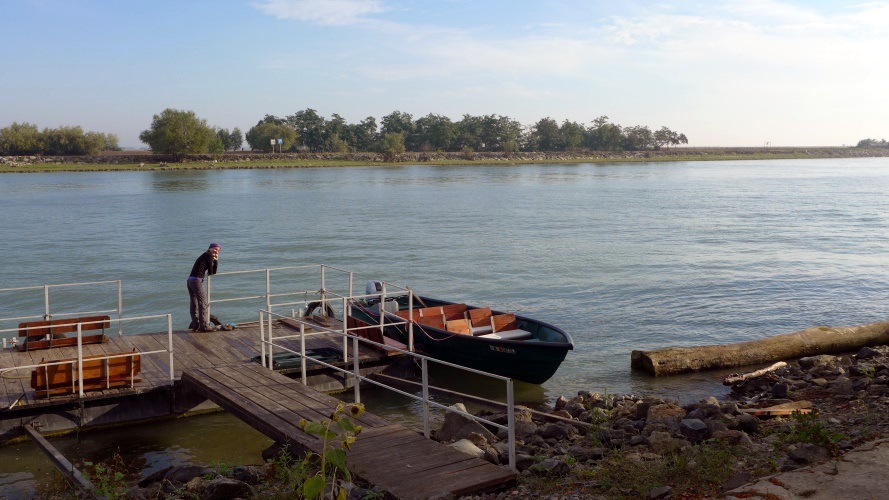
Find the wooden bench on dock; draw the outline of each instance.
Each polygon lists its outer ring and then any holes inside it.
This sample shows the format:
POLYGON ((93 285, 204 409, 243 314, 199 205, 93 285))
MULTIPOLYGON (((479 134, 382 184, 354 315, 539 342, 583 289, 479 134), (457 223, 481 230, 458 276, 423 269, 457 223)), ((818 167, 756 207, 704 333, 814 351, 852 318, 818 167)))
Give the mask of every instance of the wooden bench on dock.
POLYGON ((55 347, 68 347, 77 345, 77 338, 64 335, 71 333, 77 333, 79 323, 81 327, 81 332, 102 330, 99 334, 82 335, 82 344, 104 343, 108 340, 104 330, 110 327, 110 316, 94 316, 25 322, 19 323, 19 337, 26 337, 22 344, 17 348, 21 351, 26 351, 42 349, 49 349, 55 347))
MULTIPOLYGON (((128 386, 132 388, 135 383, 142 380, 137 376, 141 370, 141 355, 135 350, 130 353, 125 353, 85 356, 83 360, 83 385, 84 391, 103 390, 128 386)), ((45 365, 34 369, 31 374, 31 386, 35 391, 35 398, 44 398, 61 395, 76 394, 79 389, 79 374, 76 357, 62 360, 48 362, 53 364, 45 365)), ((41 364, 46 363, 45 359, 41 360, 41 364)))

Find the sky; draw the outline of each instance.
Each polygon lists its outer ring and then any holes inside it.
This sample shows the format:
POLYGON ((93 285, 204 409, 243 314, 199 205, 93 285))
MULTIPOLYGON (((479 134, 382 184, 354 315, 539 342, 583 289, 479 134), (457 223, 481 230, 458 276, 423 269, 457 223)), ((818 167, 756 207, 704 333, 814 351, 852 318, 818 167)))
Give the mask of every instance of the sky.
POLYGON ((517 0, 0 0, 0 128, 24 121, 45 128, 80 125, 84 130, 116 134, 122 147, 144 147, 137 135, 150 127, 153 116, 168 108, 193 111, 211 126, 247 131, 267 114, 282 117, 310 108, 326 119, 337 113, 350 124, 400 111, 419 117, 437 113, 458 121, 465 115, 503 115, 529 126, 544 118, 588 124, 603 115, 621 126, 645 125, 654 130, 664 126, 688 136, 690 146, 851 146, 864 138, 889 138, 889 2, 742 0, 683 1, 517 0))

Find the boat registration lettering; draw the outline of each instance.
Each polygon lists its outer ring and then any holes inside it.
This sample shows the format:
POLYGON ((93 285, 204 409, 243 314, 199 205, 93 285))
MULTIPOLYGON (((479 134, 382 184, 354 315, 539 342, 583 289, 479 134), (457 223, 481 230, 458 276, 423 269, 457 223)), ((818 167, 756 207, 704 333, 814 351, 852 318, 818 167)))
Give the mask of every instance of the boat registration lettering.
POLYGON ((511 348, 502 347, 498 346, 489 346, 491 350, 498 352, 500 352, 510 354, 516 354, 515 350, 511 348))

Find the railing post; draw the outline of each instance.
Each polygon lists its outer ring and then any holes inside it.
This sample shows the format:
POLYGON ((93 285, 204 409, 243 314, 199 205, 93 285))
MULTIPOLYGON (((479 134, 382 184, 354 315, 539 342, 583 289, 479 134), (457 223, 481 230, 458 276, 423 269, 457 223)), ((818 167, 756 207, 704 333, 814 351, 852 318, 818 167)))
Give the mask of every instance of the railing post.
POLYGON ((267 268, 266 271, 266 309, 270 314, 272 310, 271 303, 271 297, 270 272, 271 270, 267 268))
POLYGON ((78 321, 77 326, 77 351, 78 373, 78 381, 79 397, 82 398, 84 397, 83 377, 83 359, 82 336, 82 323, 78 321))
POLYGON ((353 371, 354 397, 355 403, 361 403, 360 390, 360 368, 358 352, 359 343, 358 336, 353 336, 353 371))
POLYGON ((264 315, 262 310, 259 313, 260 341, 261 347, 261 365, 265 367, 267 362, 266 353, 265 329, 264 322, 264 315))
POLYGON ((430 438, 431 434, 430 423, 429 387, 428 384, 428 363, 426 357, 421 357, 421 376, 422 382, 423 404, 424 410, 423 414, 424 434, 426 438, 430 438))
POLYGON ((506 382, 507 390, 507 412, 508 442, 509 450, 508 452, 510 469, 516 470, 515 430, 515 416, 513 384, 513 380, 509 378, 506 382))
POLYGON ((269 342, 268 347, 268 353, 269 357, 268 360, 268 368, 273 370, 273 345, 274 341, 273 336, 272 322, 273 320, 271 312, 267 312, 268 339, 269 342))
POLYGON ((409 307, 408 330, 408 351, 414 352, 414 341, 413 330, 414 320, 413 316, 414 312, 413 303, 413 298, 414 294, 413 290, 409 290, 409 296, 408 303, 409 307))
POLYGON ((305 324, 301 318, 300 323, 300 335, 301 369, 302 381, 304 385, 307 385, 307 372, 306 353, 305 330, 305 324))
POLYGON ((49 285, 44 285, 45 312, 44 316, 44 320, 50 320, 51 318, 50 310, 49 289, 49 285))
MULTIPOLYGON (((211 275, 207 274, 206 285, 207 310, 208 318, 211 313, 210 307, 212 302, 211 297, 211 275)), ((203 325, 200 326, 203 327, 203 325)))
MULTIPOLYGON (((345 296, 342 300, 343 314, 342 326, 343 340, 343 362, 346 363, 348 362, 348 339, 347 314, 346 316, 347 299, 345 296)), ((357 350, 353 355, 353 357, 357 356, 357 350)))
POLYGON ((171 382, 175 381, 174 380, 174 366, 173 343, 173 329, 172 314, 167 314, 168 330, 168 341, 169 363, 169 373, 171 382))
POLYGON ((122 281, 117 279, 118 291, 118 321, 119 337, 122 336, 122 323, 123 325, 122 317, 123 319, 122 312, 123 303, 122 294, 122 281))

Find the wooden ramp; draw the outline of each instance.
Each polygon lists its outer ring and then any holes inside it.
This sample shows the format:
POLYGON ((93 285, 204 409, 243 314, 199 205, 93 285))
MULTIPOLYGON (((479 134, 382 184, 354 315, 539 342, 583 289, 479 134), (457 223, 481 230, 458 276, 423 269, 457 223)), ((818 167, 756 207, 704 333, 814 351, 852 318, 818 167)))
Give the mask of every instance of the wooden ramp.
MULTIPOLYGON (((429 439, 398 424, 392 424, 365 411, 356 421, 364 428, 348 456, 348 467, 352 473, 400 498, 428 498, 444 494, 463 495, 506 488, 515 482, 516 475, 513 471, 467 455, 429 439)), ((298 426, 301 419, 320 421, 329 417, 339 400, 306 387, 297 381, 253 363, 243 363, 206 368, 190 369, 181 374, 183 383, 279 443, 288 443, 292 448, 321 452, 322 440, 306 433, 298 426)))

